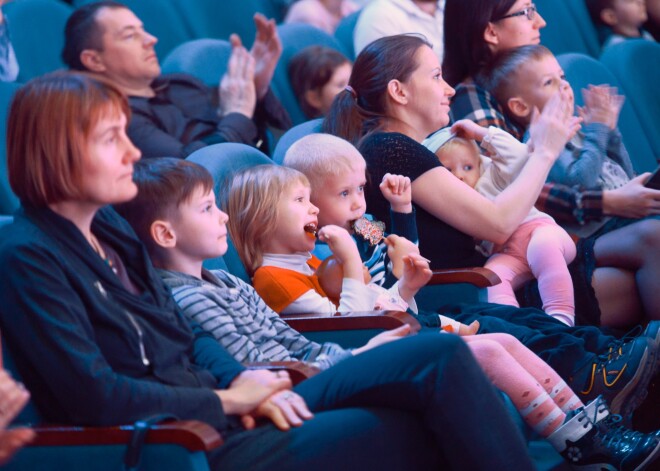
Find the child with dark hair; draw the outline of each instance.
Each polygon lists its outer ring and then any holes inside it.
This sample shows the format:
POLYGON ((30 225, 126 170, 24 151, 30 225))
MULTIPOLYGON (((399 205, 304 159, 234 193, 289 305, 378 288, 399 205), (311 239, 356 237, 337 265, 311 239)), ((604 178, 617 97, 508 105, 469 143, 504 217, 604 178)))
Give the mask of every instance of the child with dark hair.
POLYGON ((194 163, 174 158, 141 160, 135 167, 134 179, 139 189, 138 197, 128 202, 117 206, 117 210, 127 219, 146 246, 159 274, 172 291, 173 296, 187 317, 203 326, 237 361, 277 361, 298 360, 310 362, 322 369, 326 369, 339 362, 374 347, 386 339, 399 338, 397 332, 407 333, 408 326, 378 335, 363 347, 348 351, 333 343, 316 343, 309 340, 288 325, 268 307, 251 286, 223 270, 206 270, 201 267, 204 260, 224 255, 227 249, 227 215, 217 208, 213 191, 213 179, 206 169, 194 163))
POLYGON ((348 58, 334 49, 318 45, 314 45, 303 49, 291 58, 288 67, 289 77, 292 88, 306 117, 310 119, 324 116, 330 108, 336 94, 343 90, 346 86, 352 70, 352 65, 348 58))
POLYGON ((628 39, 643 39, 655 41, 652 35, 642 28, 648 17, 645 0, 587 0, 586 3, 593 22, 599 30, 603 44, 603 48, 622 42, 628 39))
MULTIPOLYGON (((310 237, 307 227, 319 225, 319 209, 310 201, 311 185, 305 175, 293 169, 271 165, 263 165, 248 169, 236 175, 228 194, 229 230, 239 249, 239 255, 253 275, 254 288, 274 310, 293 312, 302 306, 321 306, 323 301, 331 302, 320 283, 318 271, 319 261, 309 253, 315 242, 315 237, 310 237), (255 240, 255 226, 263 235, 255 240)), ((601 446, 597 432, 590 432, 588 421, 592 422, 592 427, 608 427, 608 411, 604 400, 600 397, 586 405, 557 373, 512 335, 501 333, 474 334, 461 335, 486 375, 494 385, 508 395, 526 423, 537 433, 548 440, 567 461, 578 466, 616 464, 623 461, 619 452, 612 452, 601 446), (576 457, 574 445, 581 451, 576 457)), ((354 242, 345 228, 335 225, 324 225, 318 232, 318 237, 328 243, 344 272, 340 304, 331 311, 341 310, 348 303, 344 298, 347 293, 369 306, 373 302, 364 288, 361 260, 354 242)), ((354 185, 363 178, 364 170, 349 172, 335 179, 344 179, 346 187, 357 191, 345 191, 347 201, 364 202, 360 185, 354 185)), ((643 457, 641 442, 626 458, 638 471, 660 451, 660 443, 653 439, 648 447, 651 453, 643 457)), ((409 254, 410 262, 419 273, 421 266, 419 259, 409 254)), ((626 430, 630 436, 641 437, 638 433, 626 430)))

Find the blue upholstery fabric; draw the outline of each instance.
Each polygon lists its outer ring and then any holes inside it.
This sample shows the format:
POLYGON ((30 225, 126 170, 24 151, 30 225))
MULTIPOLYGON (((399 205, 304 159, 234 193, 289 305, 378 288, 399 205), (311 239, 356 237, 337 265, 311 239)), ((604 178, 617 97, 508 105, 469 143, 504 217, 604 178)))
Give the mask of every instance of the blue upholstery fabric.
MULTIPOLYGON (((581 90, 591 84, 608 84, 621 88, 618 80, 602 63, 590 57, 580 54, 561 54, 557 58, 565 73, 575 93, 575 99, 576 105, 583 105, 581 90)), ((644 132, 639 117, 628 99, 621 110, 619 121, 619 128, 622 134, 623 140, 633 163, 634 168, 638 172, 651 171, 657 166, 656 159, 649 140, 644 132)))
POLYGON ((8 3, 3 9, 11 25, 10 33, 20 70, 17 82, 25 82, 32 78, 57 69, 65 68, 60 56, 64 43, 64 26, 73 9, 64 3, 50 0, 23 0, 8 3))
POLYGON ((313 45, 320 45, 335 49, 346 55, 346 51, 336 39, 323 31, 307 24, 298 23, 278 25, 278 30, 283 46, 283 52, 274 74, 272 84, 273 90, 289 113, 293 124, 299 124, 307 120, 299 105, 289 81, 288 66, 291 57, 304 48, 313 45))
POLYGON ((660 93, 659 89, 660 79, 660 44, 651 41, 641 40, 630 40, 605 48, 600 60, 609 68, 622 86, 628 101, 637 114, 643 130, 651 145, 654 157, 660 160, 660 134, 658 130, 660 123, 660 93))
POLYGON ((319 118, 310 121, 306 121, 293 127, 283 134, 279 140, 272 155, 273 161, 278 164, 282 164, 285 155, 287 151, 296 141, 309 134, 321 132, 321 126, 323 119, 319 118))
POLYGON ((355 61, 354 32, 361 10, 352 13, 342 19, 336 29, 334 35, 344 48, 348 58, 352 61, 355 61))
MULTIPOLYGON (((50 471, 86 471, 90 469, 101 471, 112 471, 124 468, 123 461, 126 448, 124 444, 84 446, 29 446, 21 451, 7 464, 2 467, 3 470, 19 471, 40 470, 46 469, 50 471)), ((145 446, 142 453, 140 469, 157 471, 166 470, 197 471, 209 471, 205 452, 191 452, 176 443, 168 443, 155 445, 145 446)), ((42 420, 31 401, 13 422, 13 424, 40 424, 42 420)), ((9 371, 16 380, 20 381, 20 376, 16 370, 12 357, 2 342, 2 353, 3 367, 9 371)), ((0 217, 0 225, 4 223, 4 218, 0 217)))
POLYGON ((175 7, 180 15, 177 21, 184 24, 188 30, 192 31, 193 38, 212 38, 228 40, 232 33, 238 34, 246 47, 250 47, 253 43, 256 30, 253 19, 255 13, 260 12, 268 18, 273 18, 278 22, 282 20, 282 9, 269 0, 240 0, 229 2, 214 0, 169 0, 175 7))
POLYGON ((555 0, 536 0, 535 3, 540 13, 547 22, 547 26, 541 30, 541 43, 552 51, 555 55, 568 52, 578 52, 594 56, 598 55, 598 49, 597 44, 588 44, 578 23, 572 12, 563 1, 555 0))
POLYGON ((570 12, 573 19, 577 25, 589 50, 589 54, 597 58, 601 45, 599 40, 599 36, 596 28, 590 16, 584 0, 558 0, 565 4, 570 12))
POLYGON ((11 101, 16 91, 21 85, 14 83, 0 82, 0 128, 2 131, 0 134, 0 214, 10 215, 18 208, 19 201, 10 188, 8 180, 6 154, 6 137, 7 117, 11 101))
POLYGON ((164 60, 162 66, 163 73, 176 73, 183 72, 194 76, 210 86, 214 86, 218 84, 220 79, 226 72, 231 51, 231 45, 228 41, 217 39, 196 39, 182 44, 171 51, 164 60))

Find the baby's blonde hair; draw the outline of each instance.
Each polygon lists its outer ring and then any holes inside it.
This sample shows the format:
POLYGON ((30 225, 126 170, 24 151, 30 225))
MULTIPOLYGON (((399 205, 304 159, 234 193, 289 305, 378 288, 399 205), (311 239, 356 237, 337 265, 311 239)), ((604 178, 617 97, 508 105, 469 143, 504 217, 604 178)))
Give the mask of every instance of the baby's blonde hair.
POLYGON ((351 143, 338 137, 328 134, 315 133, 306 136, 295 142, 287 151, 283 161, 283 165, 297 170, 305 175, 310 181, 312 192, 321 190, 325 180, 331 176, 338 176, 350 171, 356 170, 360 168, 366 169, 366 162, 358 150, 351 143))
POLYGON ((237 174, 233 179, 229 189, 227 201, 228 225, 230 236, 244 265, 249 276, 252 277, 257 268, 262 264, 265 244, 271 236, 267 229, 275 227, 280 216, 277 210, 280 199, 289 187, 297 183, 301 183, 306 186, 310 186, 308 179, 302 173, 290 168, 267 164, 252 167, 237 174))
POLYGON ((454 136, 441 145, 435 152, 436 156, 441 160, 442 155, 448 153, 453 149, 461 146, 470 148, 473 152, 474 156, 479 166, 481 161, 480 156, 480 151, 478 146, 474 140, 460 137, 454 136))

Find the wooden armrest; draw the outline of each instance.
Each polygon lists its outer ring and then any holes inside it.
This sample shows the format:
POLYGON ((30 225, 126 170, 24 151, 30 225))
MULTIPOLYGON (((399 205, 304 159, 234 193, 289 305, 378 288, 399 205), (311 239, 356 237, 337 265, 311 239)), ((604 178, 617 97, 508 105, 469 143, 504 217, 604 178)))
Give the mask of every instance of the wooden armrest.
MULTIPOLYGON (((130 440, 134 426, 96 427, 61 426, 57 425, 35 426, 36 437, 28 446, 63 446, 127 444, 130 440)), ((216 429, 205 423, 198 421, 192 420, 188 421, 172 421, 152 426, 146 436, 146 444, 164 444, 168 443, 177 444, 191 451, 210 451, 223 444, 223 439, 216 429)))
POLYGON ((311 364, 301 361, 274 361, 270 362, 250 362, 243 364, 249 369, 266 369, 275 371, 280 370, 286 370, 289 374, 294 385, 319 373, 321 369, 311 364))
POLYGON ((426 285, 432 285, 458 283, 469 283, 479 288, 483 288, 496 285, 502 282, 500 279, 492 270, 482 267, 468 267, 470 268, 446 269, 434 270, 431 279, 426 285))
POLYGON ((301 332, 316 331, 354 330, 371 329, 377 329, 390 330, 405 324, 411 325, 411 333, 417 333, 420 329, 420 324, 414 317, 407 313, 402 311, 365 311, 361 312, 335 313, 331 315, 327 314, 310 313, 298 314, 281 314, 281 317, 293 328, 301 332))

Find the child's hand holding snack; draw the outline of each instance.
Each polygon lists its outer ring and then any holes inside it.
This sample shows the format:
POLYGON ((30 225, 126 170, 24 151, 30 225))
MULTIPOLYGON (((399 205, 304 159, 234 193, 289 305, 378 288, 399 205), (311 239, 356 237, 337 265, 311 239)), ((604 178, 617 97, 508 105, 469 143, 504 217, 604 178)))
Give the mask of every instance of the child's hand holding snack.
POLYGON ((344 229, 335 225, 327 225, 318 230, 318 239, 326 243, 338 262, 342 264, 344 276, 344 278, 351 278, 362 282, 364 280, 363 273, 363 265, 355 242, 349 233, 344 229))
POLYGON ((399 285, 399 292, 402 298, 408 302, 412 299, 419 289, 427 284, 432 275, 428 260, 422 257, 417 246, 405 238, 392 234, 385 239, 388 246, 388 255, 392 263, 392 273, 400 280, 399 285))

